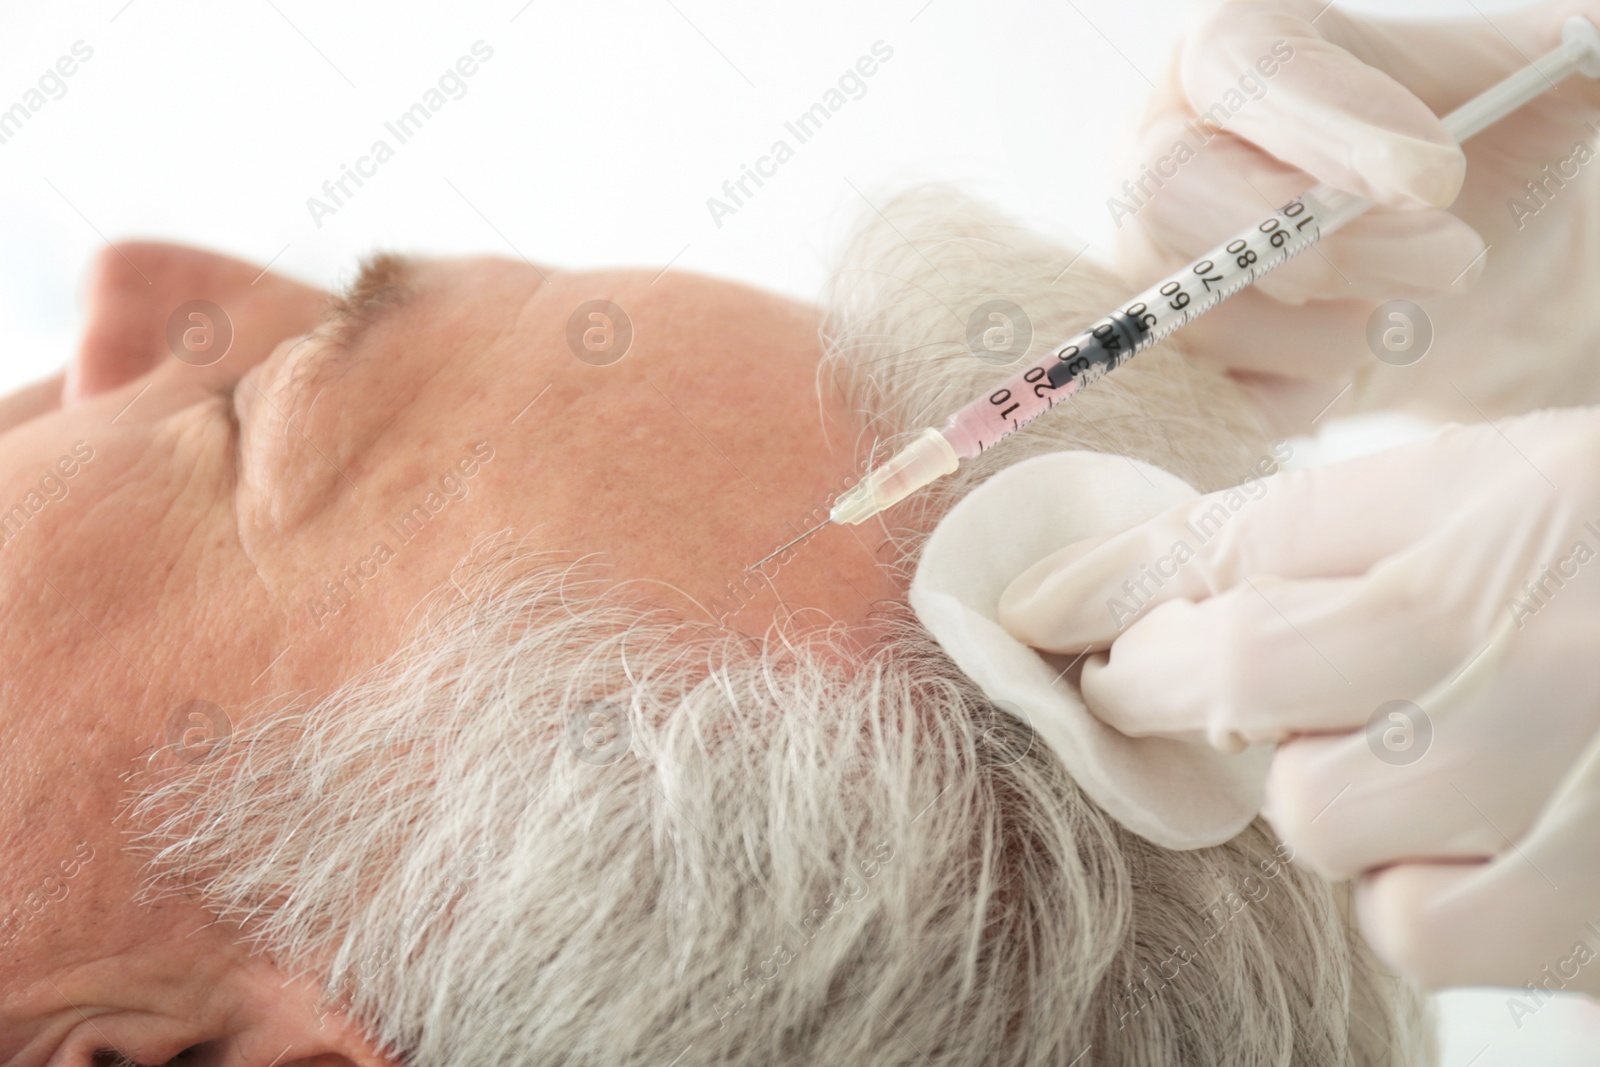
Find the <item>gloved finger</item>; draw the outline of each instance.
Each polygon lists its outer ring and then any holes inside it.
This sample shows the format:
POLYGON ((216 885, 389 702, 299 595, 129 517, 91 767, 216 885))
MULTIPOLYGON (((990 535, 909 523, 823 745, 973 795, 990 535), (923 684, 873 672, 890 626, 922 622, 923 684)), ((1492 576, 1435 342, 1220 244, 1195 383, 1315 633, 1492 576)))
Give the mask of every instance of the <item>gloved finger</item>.
POLYGON ((1242 743, 1275 742, 1295 732, 1344 730, 1364 726, 1376 706, 1397 697, 1414 698, 1449 678, 1477 648, 1466 628, 1440 625, 1452 605, 1418 585, 1418 567, 1396 565, 1363 577, 1287 580, 1258 576, 1201 601, 1167 600, 1137 615, 1125 601, 1120 604, 1136 620, 1117 619, 1125 628, 1111 646, 1109 657, 1086 665, 1080 679, 1085 702, 1098 718, 1128 735, 1206 736, 1214 744, 1233 751, 1242 743), (1404 646, 1393 640, 1396 632, 1407 634, 1404 646))
POLYGON ((1471 225, 1445 210, 1398 211, 1379 207, 1347 224, 1284 267, 1288 268, 1304 262, 1314 266, 1302 280, 1291 275, 1278 298, 1286 301, 1352 298, 1375 301, 1402 298, 1416 299, 1467 290, 1482 272, 1486 260, 1484 239, 1471 225))
POLYGON ((1360 879, 1356 894, 1356 909, 1363 936, 1379 957, 1403 975, 1431 990, 1456 985, 1518 985, 1535 977, 1554 949, 1563 955, 1572 941, 1536 943, 1519 925, 1507 921, 1514 917, 1534 918, 1549 894, 1539 888, 1537 876, 1509 878, 1519 892, 1527 893, 1526 901, 1507 910, 1486 908, 1481 884, 1488 867, 1521 862, 1512 854, 1492 862, 1464 863, 1400 864, 1360 879))
POLYGON ((1251 576, 1354 577, 1425 530, 1426 508, 1384 508, 1385 501, 1373 500, 1375 480, 1367 476, 1374 457, 1368 458, 1314 471, 1286 472, 1207 495, 1170 509, 1130 529, 1077 542, 1045 557, 1016 577, 1003 593, 996 611, 1000 622, 1017 638, 1037 648, 1071 654, 1090 648, 1104 648, 1121 635, 1131 616, 1167 600, 1200 601, 1242 584, 1251 576), (1385 516, 1385 524, 1355 523, 1359 536, 1350 536, 1353 513, 1368 507, 1385 516))
MULTIPOLYGON (((1318 301, 1296 308, 1250 288, 1231 297, 1226 303, 1186 325, 1182 338, 1198 363, 1233 374, 1272 375, 1298 382, 1338 383, 1334 392, 1348 382, 1352 374, 1374 363, 1374 355, 1365 340, 1365 324, 1373 312, 1370 301, 1318 301)), ((1313 417, 1323 408, 1318 403, 1306 417, 1313 417)), ((1331 391, 1322 403, 1334 396, 1331 391)))
POLYGON ((1395 207, 1445 207, 1455 199, 1465 175, 1465 154, 1425 103, 1395 78, 1358 57, 1328 36, 1350 40, 1359 34, 1332 5, 1289 5, 1261 0, 1239 0, 1216 6, 1185 40, 1178 69, 1183 94, 1198 116, 1222 106, 1231 130, 1280 160, 1334 186, 1395 207), (1232 109, 1228 105, 1244 93, 1248 103, 1232 109))
POLYGON ((1464 865, 1397 865, 1362 878, 1356 893, 1357 914, 1365 937, 1382 959, 1428 986, 1539 983, 1555 967, 1566 989, 1600 995, 1600 967, 1573 967, 1574 945, 1587 943, 1591 959, 1600 954, 1600 919, 1594 915, 1593 900, 1600 883, 1600 855, 1592 848, 1593 828, 1600 817, 1600 744, 1590 743, 1571 773, 1563 778, 1531 832, 1507 839, 1490 862, 1464 865))
MULTIPOLYGON (((1003 592, 996 614, 1013 636, 1035 647, 1068 654, 1109 645, 1121 633, 1113 602, 1137 597, 1141 611, 1153 603, 1180 599, 1198 602, 1263 575, 1288 579, 1355 577, 1412 546, 1451 534, 1444 522, 1459 505, 1459 489, 1475 486, 1490 473, 1525 479, 1542 477, 1529 458, 1542 425, 1564 420, 1574 433, 1592 433, 1593 411, 1577 409, 1565 413, 1541 412, 1494 427, 1451 427, 1421 442, 1314 470, 1285 472, 1199 497, 1126 530, 1066 546, 1024 571, 1003 592), (1508 444, 1529 435, 1527 447, 1508 444)), ((1435 568, 1397 569, 1391 581, 1396 588, 1431 580, 1435 587, 1415 590, 1421 602, 1439 609, 1471 591, 1442 578, 1435 568)), ((1369 615, 1358 628, 1368 632, 1377 618, 1393 633, 1390 615, 1369 615)), ((1531 513, 1507 521, 1532 522, 1539 517, 1531 513)))
POLYGON ((1574 908, 1573 892, 1588 888, 1581 882, 1563 881, 1559 863, 1533 863, 1527 855, 1510 849, 1486 864, 1401 864, 1367 876, 1357 886, 1356 907, 1363 935, 1379 957, 1426 988, 1471 985, 1521 986, 1530 981, 1540 985, 1553 969, 1564 979, 1553 987, 1600 995, 1600 977, 1593 966, 1581 966, 1600 954, 1600 923, 1580 904, 1574 908), (1588 957, 1574 947, 1586 942, 1590 949, 1588 957))
POLYGON ((1451 724, 1406 699, 1378 703, 1355 732, 1343 735, 1298 737, 1282 745, 1276 753, 1267 779, 1264 815, 1283 840, 1295 847, 1297 859, 1333 880, 1349 879, 1364 871, 1404 861, 1479 860, 1505 848, 1506 834, 1517 835, 1532 822, 1544 797, 1538 788, 1517 788, 1533 771, 1521 768, 1516 776, 1504 773, 1504 751, 1450 745, 1451 724))
MULTIPOLYGON (((1218 244, 1277 210, 1307 188, 1307 177, 1228 131, 1217 133, 1192 157, 1179 150, 1194 140, 1188 125, 1171 116, 1152 123, 1139 148, 1147 161, 1136 182, 1125 182, 1120 194, 1107 201, 1115 225, 1129 231, 1119 243, 1119 266, 1138 279, 1163 275, 1215 249, 1218 244)), ((1253 287, 1279 300, 1296 305, 1316 299, 1361 299, 1377 301, 1465 290, 1482 270, 1484 240, 1470 225, 1446 211, 1374 209, 1329 235, 1302 255, 1261 277, 1253 287)))

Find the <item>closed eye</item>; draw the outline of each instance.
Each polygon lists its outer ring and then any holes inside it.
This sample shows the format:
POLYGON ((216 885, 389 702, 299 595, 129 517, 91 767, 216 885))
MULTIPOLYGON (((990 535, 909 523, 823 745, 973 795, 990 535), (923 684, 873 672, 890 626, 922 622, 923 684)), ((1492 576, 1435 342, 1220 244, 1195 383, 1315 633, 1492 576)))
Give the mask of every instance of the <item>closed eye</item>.
POLYGON ((236 438, 239 428, 239 415, 235 399, 240 379, 234 378, 221 384, 216 393, 231 424, 236 438))
POLYGON ((94 1067, 197 1067, 203 1054, 209 1046, 194 1045, 184 1049, 172 1058, 159 1065, 147 1065, 129 1057, 114 1049, 102 1049, 95 1052, 92 1061, 94 1067))

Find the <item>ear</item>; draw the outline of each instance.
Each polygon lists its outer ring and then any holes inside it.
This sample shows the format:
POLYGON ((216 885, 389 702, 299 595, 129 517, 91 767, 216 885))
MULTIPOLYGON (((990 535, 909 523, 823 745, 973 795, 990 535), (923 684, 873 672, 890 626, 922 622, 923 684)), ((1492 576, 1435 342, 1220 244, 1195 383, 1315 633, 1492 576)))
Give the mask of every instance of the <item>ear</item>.
POLYGON ((203 299, 219 307, 231 328, 232 341, 225 355, 204 373, 235 379, 264 357, 284 338, 310 330, 316 323, 328 298, 326 292, 266 271, 258 265, 194 248, 156 242, 122 242, 107 247, 92 264, 89 283, 89 320, 82 342, 66 370, 61 396, 64 407, 129 383, 175 355, 169 339, 169 322, 186 303, 203 299))

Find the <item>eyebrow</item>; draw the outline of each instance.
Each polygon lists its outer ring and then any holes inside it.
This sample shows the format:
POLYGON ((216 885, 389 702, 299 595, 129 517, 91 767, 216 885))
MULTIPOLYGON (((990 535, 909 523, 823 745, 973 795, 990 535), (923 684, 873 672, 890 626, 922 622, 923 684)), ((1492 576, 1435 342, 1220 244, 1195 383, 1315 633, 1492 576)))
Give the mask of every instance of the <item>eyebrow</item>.
POLYGON ((374 325, 406 306, 415 291, 412 282, 418 263, 411 257, 390 253, 379 253, 363 257, 357 277, 341 291, 330 295, 318 324, 310 336, 324 338, 328 343, 312 357, 295 361, 286 382, 288 419, 293 424, 306 396, 316 396, 323 383, 347 371, 362 338, 374 325))
POLYGON ((357 276, 344 290, 331 296, 321 326, 335 344, 347 352, 355 348, 364 334, 376 324, 408 303, 415 291, 412 283, 417 264, 411 257, 393 253, 378 253, 363 257, 357 276))
MULTIPOLYGON (((340 291, 330 295, 314 335, 320 335, 329 342, 317 358, 299 361, 289 383, 294 397, 302 397, 328 379, 341 374, 347 369, 364 335, 377 324, 405 307, 414 294, 413 280, 418 263, 410 257, 391 253, 377 253, 362 258, 356 278, 340 291)), ((298 400, 291 400, 290 408, 298 408, 298 400)))

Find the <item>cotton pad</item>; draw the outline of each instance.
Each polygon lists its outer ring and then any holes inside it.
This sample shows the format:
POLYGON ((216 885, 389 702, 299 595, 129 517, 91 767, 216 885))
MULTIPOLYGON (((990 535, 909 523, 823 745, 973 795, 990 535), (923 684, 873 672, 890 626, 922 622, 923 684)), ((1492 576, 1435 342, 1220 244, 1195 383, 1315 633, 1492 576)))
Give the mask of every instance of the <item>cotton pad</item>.
MULTIPOLYGON (((1198 731, 1193 737, 1128 736, 1094 718, 1082 700, 1071 658, 1038 651, 1012 637, 997 621, 1000 597, 1011 581, 1036 562, 1074 541, 1124 529, 1200 494, 1169 472, 1130 458, 1080 451, 1045 454, 1010 466, 975 489, 948 512, 927 541, 908 597, 915 613, 951 658, 996 704, 1030 725, 1034 738, 1050 750, 1092 800, 1131 831, 1164 848, 1183 850, 1221 844, 1242 830, 1260 809, 1273 746, 1259 744, 1232 755, 1215 750, 1198 731)), ((1084 656, 1080 666, 1105 655, 1084 656)))

